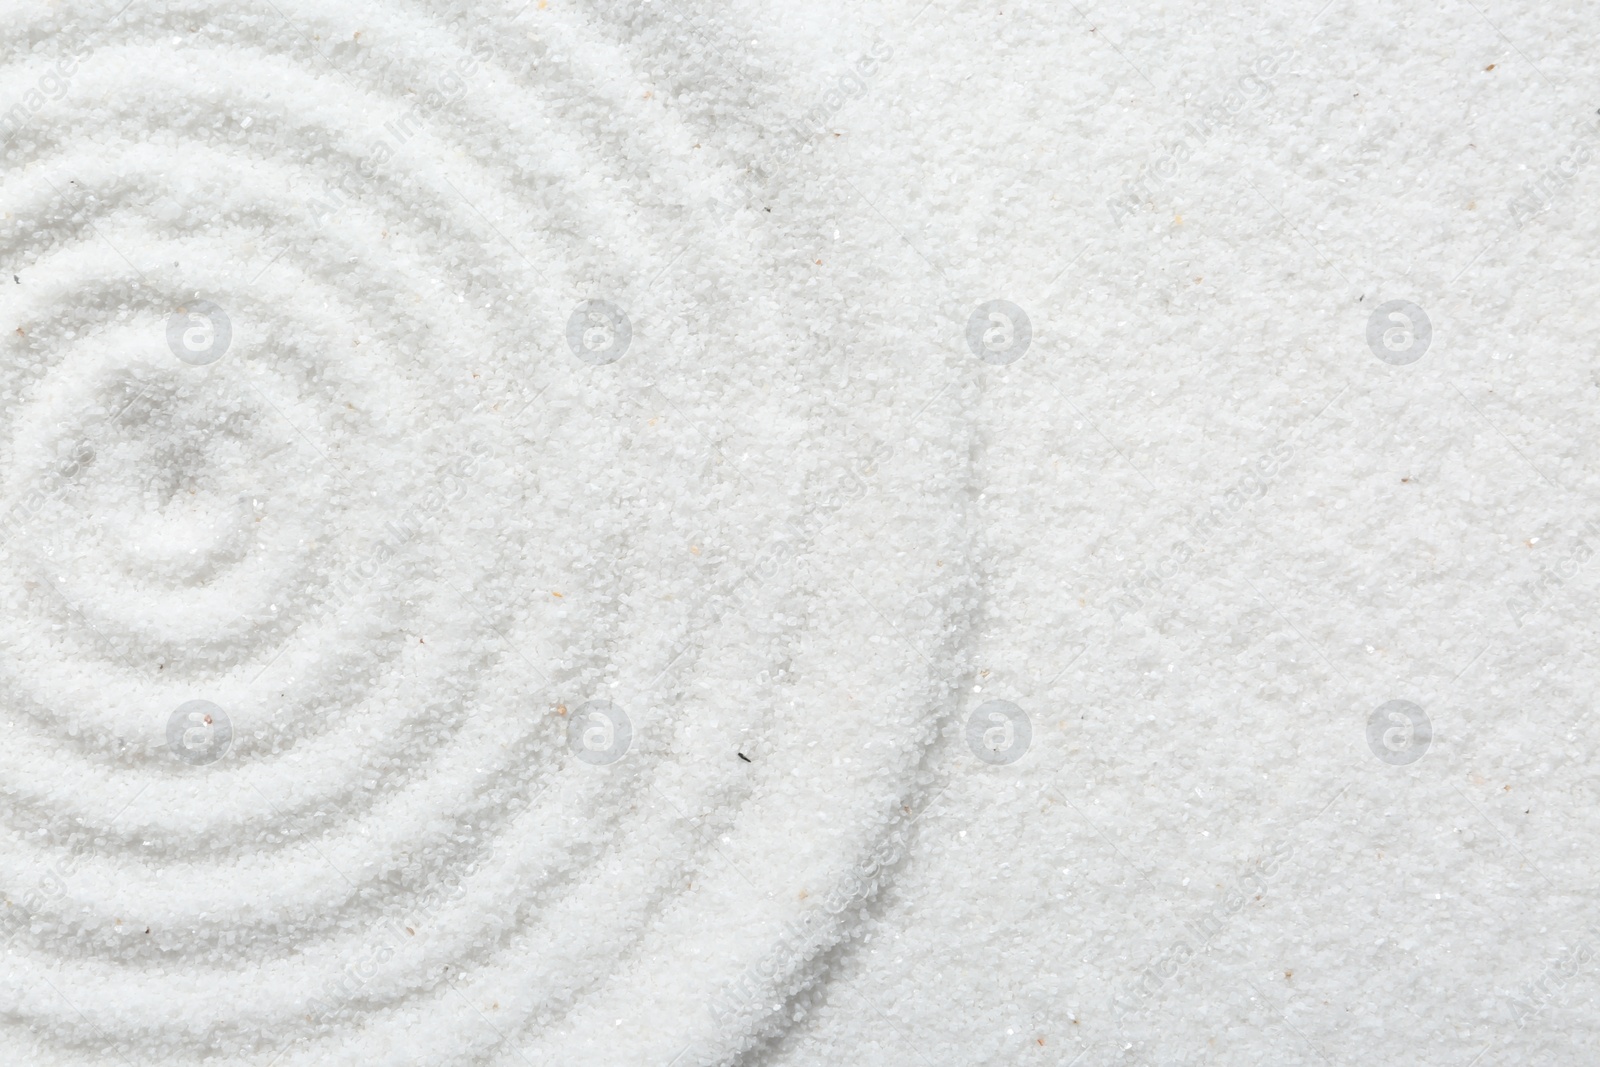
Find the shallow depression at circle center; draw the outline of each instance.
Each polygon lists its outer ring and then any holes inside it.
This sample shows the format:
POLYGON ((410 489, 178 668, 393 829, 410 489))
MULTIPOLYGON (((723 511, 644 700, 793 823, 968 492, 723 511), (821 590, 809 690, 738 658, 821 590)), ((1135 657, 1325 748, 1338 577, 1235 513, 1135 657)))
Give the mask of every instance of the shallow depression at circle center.
POLYGON ((258 625, 305 600, 307 558, 326 540, 327 473, 295 447, 296 430, 253 389, 219 379, 196 379, 186 367, 175 370, 144 365, 109 370, 56 398, 30 424, 29 437, 50 439, 32 450, 58 457, 35 470, 37 487, 28 513, 29 537, 59 594, 100 633, 136 633, 161 642, 164 657, 218 642, 257 641, 265 636, 258 625))
POLYGON ((222 568, 240 562, 249 551, 264 504, 259 468, 271 444, 263 430, 264 413, 239 397, 219 396, 220 390, 159 385, 145 389, 110 421, 102 434, 83 451, 82 491, 78 501, 65 496, 62 503, 76 506, 78 531, 97 539, 126 576, 143 576, 165 585, 193 585, 213 580, 222 568))

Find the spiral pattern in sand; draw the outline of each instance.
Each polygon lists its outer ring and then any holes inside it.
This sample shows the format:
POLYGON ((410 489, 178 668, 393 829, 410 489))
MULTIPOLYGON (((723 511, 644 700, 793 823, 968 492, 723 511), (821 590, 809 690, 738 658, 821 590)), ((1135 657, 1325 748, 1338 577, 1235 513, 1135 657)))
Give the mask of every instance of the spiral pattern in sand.
POLYGON ((935 720, 959 666, 963 572, 955 448, 860 434, 819 400, 805 323, 822 311, 782 297, 734 194, 739 180, 649 88, 645 59, 607 18, 575 11, 293 4, 100 8, 34 3, 6 11, 0 101, 19 101, 7 120, 0 244, 8 264, 0 370, 0 688, 9 743, 0 749, 4 969, 0 1058, 15 1063, 650 1063, 724 1058, 773 1033, 871 895, 890 821, 918 791, 935 720), (842 623, 881 606, 916 655, 852 640, 842 623), (912 551, 939 558, 927 588, 896 591, 873 564, 912 551))

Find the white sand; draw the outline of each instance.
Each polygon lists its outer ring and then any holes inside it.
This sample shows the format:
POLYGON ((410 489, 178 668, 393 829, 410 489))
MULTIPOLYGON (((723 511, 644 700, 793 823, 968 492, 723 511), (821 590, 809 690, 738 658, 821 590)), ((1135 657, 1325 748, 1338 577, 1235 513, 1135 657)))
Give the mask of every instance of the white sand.
POLYGON ((1286 5, 732 4, 43 3, 0 7, 0 346, 0 938, 0 1064, 329 1065, 1592 1063, 1595 1039, 1593 627, 1597 413, 1594 14, 1574 9, 1286 5))

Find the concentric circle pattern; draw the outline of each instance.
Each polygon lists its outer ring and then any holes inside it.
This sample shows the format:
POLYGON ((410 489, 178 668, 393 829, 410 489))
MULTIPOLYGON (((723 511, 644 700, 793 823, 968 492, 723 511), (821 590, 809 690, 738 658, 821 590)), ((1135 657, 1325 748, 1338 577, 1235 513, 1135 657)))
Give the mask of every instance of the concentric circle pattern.
MULTIPOLYGON (((513 6, 142 4, 11 4, 0 22, 0 102, 7 101, 0 228, 8 281, 0 295, 0 722, 0 891, 0 1062, 23 1064, 656 1064, 724 1061, 779 1032, 870 903, 893 819, 919 796, 961 658, 968 606, 959 434, 943 445, 846 419, 829 396, 842 346, 817 325, 838 311, 790 278, 754 233, 738 166, 640 72, 673 63, 604 11, 513 6), (891 615, 901 643, 862 645, 842 623, 874 610, 891 615), (927 583, 895 589, 883 563, 927 556, 927 583)), ((960 392, 933 381, 924 418, 948 417, 960 392)), ((858 336, 852 345, 893 351, 894 337, 858 336)))

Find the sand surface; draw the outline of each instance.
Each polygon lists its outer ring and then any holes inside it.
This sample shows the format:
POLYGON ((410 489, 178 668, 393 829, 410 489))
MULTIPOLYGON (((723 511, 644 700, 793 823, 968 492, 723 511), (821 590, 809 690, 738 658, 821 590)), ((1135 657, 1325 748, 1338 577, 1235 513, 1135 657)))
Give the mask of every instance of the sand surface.
POLYGON ((1600 525, 1595 11, 1539 5, 887 3, 40 2, 0 4, 0 506, 0 1063, 26 1065, 545 1065, 1590 1064, 1596 1055, 1594 553, 1600 525))

